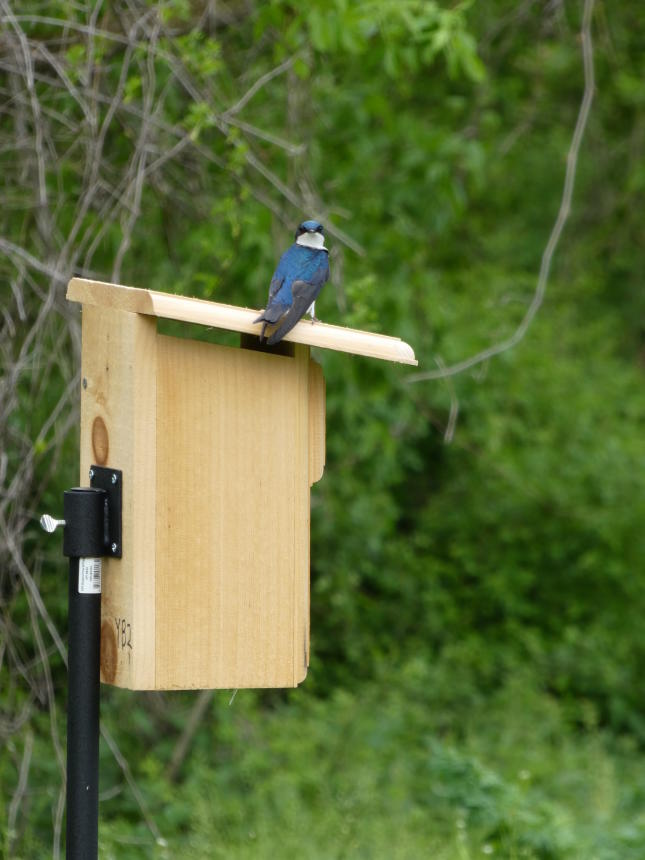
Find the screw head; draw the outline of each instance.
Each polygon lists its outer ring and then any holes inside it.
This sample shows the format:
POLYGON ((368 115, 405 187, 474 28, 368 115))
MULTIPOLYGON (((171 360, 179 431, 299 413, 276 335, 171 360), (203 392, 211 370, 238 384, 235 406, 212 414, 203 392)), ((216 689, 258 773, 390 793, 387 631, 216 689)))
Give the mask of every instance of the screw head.
POLYGON ((95 474, 94 469, 90 468, 89 472, 89 476, 90 480, 94 477, 95 474))
POLYGON ((40 519, 40 524, 43 530, 49 533, 53 533, 58 526, 65 526, 66 524, 65 520, 55 518, 48 514, 44 514, 40 519))
POLYGON ((116 553, 118 548, 118 546, 116 542, 113 542, 111 545, 111 551, 114 553, 116 553))
POLYGON ((113 485, 117 483, 118 477, 116 473, 112 473, 111 477, 111 481, 113 485))

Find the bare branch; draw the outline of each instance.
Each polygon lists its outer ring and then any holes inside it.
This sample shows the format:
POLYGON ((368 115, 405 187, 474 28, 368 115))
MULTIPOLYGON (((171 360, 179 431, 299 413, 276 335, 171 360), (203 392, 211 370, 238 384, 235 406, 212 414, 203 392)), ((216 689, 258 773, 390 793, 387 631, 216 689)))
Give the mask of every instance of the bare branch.
POLYGON ((60 283, 66 283, 70 278, 69 272, 55 268, 43 263, 31 254, 25 249, 4 238, 0 237, 0 249, 10 257, 15 255, 25 262, 36 271, 48 276, 60 283))
POLYGON ((144 798, 133 777, 128 763, 108 729, 103 724, 101 727, 101 735, 109 748, 122 771, 129 786, 141 811, 147 826, 158 845, 163 846, 166 842, 155 822, 148 810, 144 798))
POLYGON ((182 732, 174 748, 167 769, 168 779, 174 782, 177 778, 184 761, 188 753, 193 739, 202 721, 213 698, 214 690, 201 690, 191 710, 182 732))
POLYGON ((595 90, 595 85, 591 28, 594 0, 585 0, 581 34, 584 74, 584 89, 575 127, 567 155, 565 179, 559 210, 543 254, 535 291, 531 302, 522 320, 511 336, 458 363, 437 370, 414 374, 408 377, 408 382, 416 382, 434 379, 440 379, 461 373, 486 361, 493 357, 513 348, 522 340, 534 319, 544 300, 553 257, 571 210, 571 204, 580 148, 589 116, 595 90))
POLYGON ((8 811, 8 820, 7 824, 8 832, 9 847, 10 853, 16 834, 16 822, 21 805, 27 789, 27 784, 33 749, 33 733, 29 730, 26 735, 23 750, 17 785, 11 800, 8 811))
POLYGON ((292 67, 297 57, 295 56, 289 58, 281 64, 258 78, 242 97, 230 108, 225 111, 222 115, 224 119, 229 119, 241 111, 257 92, 268 83, 292 67))

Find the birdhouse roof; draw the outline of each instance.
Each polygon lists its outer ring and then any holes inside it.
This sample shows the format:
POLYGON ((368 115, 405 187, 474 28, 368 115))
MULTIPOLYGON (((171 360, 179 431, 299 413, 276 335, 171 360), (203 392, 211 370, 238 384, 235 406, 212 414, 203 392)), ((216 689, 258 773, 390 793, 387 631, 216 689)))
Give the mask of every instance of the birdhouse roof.
MULTIPOLYGON (((260 312, 256 310, 172 294, 79 278, 71 278, 67 291, 67 299, 75 302, 208 326, 248 334, 260 334, 262 324, 253 322, 260 312)), ((317 322, 301 321, 285 336, 284 340, 302 344, 411 365, 418 365, 412 348, 399 338, 317 322)))

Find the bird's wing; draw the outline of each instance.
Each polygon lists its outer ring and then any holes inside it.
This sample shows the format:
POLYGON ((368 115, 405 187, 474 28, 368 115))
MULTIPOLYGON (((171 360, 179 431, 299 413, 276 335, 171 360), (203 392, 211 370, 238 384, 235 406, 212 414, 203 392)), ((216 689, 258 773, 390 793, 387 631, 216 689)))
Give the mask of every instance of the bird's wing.
POLYGON ((284 316, 282 321, 267 340, 269 346, 278 343, 297 323, 316 299, 329 275, 329 266, 325 255, 324 262, 314 272, 309 281, 297 280, 292 283, 291 287, 293 298, 292 304, 284 316))
POLYGON ((269 305, 279 291, 283 283, 285 278, 284 274, 279 274, 277 269, 270 283, 268 302, 269 305))
POLYGON ((286 278, 288 278, 292 269, 298 258, 298 246, 293 245, 283 253, 278 262, 270 283, 268 300, 267 304, 270 304, 280 290, 284 283, 286 278))
POLYGON ((286 311, 290 303, 290 297, 288 301, 275 301, 278 295, 285 282, 288 272, 289 250, 281 256, 272 278, 270 285, 266 308, 254 322, 264 321, 274 325, 286 311))

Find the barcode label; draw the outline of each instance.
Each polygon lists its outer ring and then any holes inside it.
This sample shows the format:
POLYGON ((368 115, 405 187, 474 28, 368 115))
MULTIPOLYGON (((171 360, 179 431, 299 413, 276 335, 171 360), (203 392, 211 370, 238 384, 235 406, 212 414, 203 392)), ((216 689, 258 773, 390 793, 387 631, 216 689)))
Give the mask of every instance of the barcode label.
POLYGON ((101 558, 79 558, 79 571, 78 592, 82 594, 101 594, 101 576, 102 562, 101 558))

